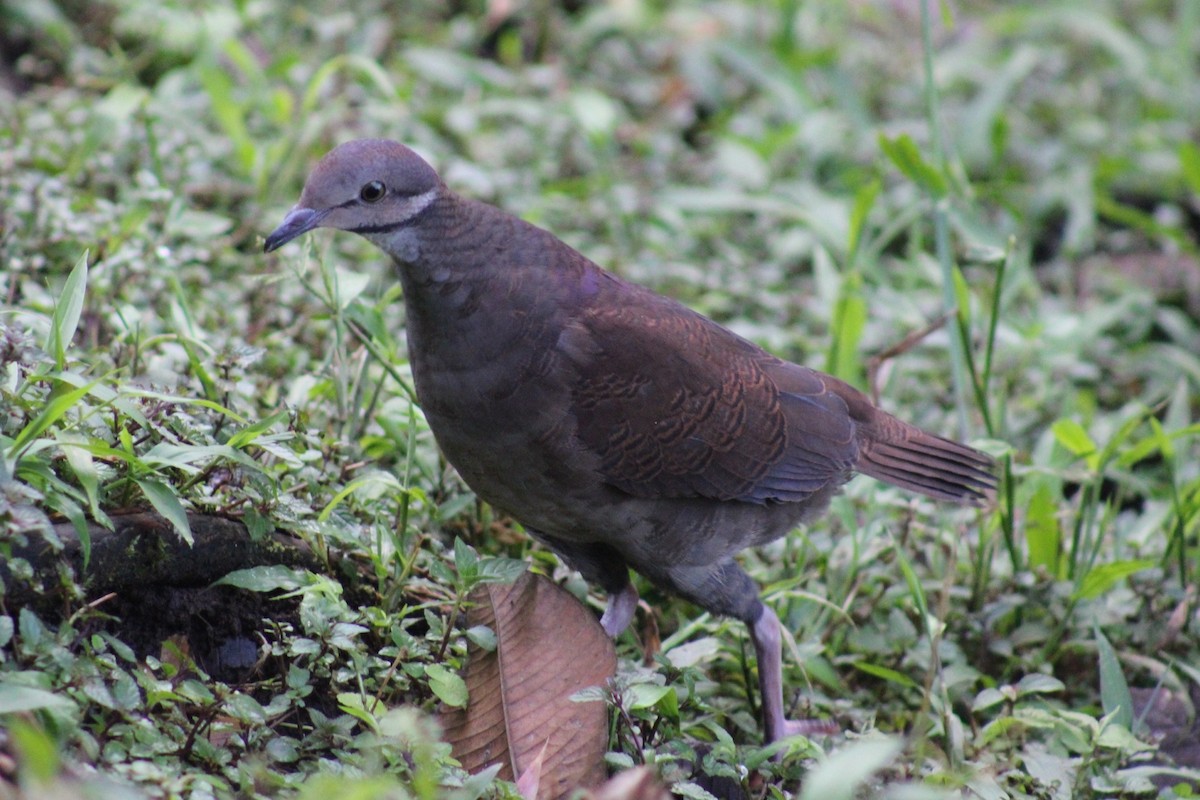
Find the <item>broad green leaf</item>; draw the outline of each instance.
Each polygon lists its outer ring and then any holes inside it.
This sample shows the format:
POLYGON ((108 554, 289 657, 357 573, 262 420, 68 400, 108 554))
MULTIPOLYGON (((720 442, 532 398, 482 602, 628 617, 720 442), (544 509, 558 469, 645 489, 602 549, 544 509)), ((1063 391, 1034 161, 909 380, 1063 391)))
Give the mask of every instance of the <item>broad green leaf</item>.
POLYGON ((0 681, 0 714, 18 713, 57 708, 61 709, 74 708, 76 704, 67 697, 41 689, 0 681))
POLYGON ((671 784, 671 794, 688 800, 718 800, 718 798, 698 784, 691 781, 682 781, 671 784))
POLYGON ((1024 697, 1033 694, 1051 694, 1065 691, 1065 686, 1062 681, 1051 676, 1039 673, 1029 673, 1021 678, 1014 688, 1018 697, 1024 697))
POLYGON ((495 652, 497 645, 497 638, 493 629, 486 625, 476 625, 468 629, 465 634, 469 641, 475 644, 487 652, 495 652))
POLYGON ((234 692, 225 699, 222 705, 223 710, 236 720, 253 724, 265 724, 269 718, 262 705, 252 697, 241 692, 234 692))
POLYGON ((343 310, 353 301, 365 291, 370 284, 371 278, 368 274, 335 266, 334 268, 324 270, 323 274, 327 280, 326 290, 336 309, 343 310))
POLYGON ((134 480, 156 511, 170 522, 180 537, 190 545, 194 543, 186 511, 172 488, 159 480, 147 478, 143 478, 134 480))
POLYGON ((446 705, 457 708, 465 707, 468 700, 467 686, 464 681, 458 674, 439 664, 430 664, 424 669, 429 680, 430 689, 446 705))
POLYGON ((639 683, 628 687, 623 693, 625 704, 629 710, 638 710, 653 707, 658 703, 670 692, 674 691, 673 687, 646 683, 639 683))
POLYGON ((226 585, 258 592, 267 592, 279 590, 294 590, 310 584, 309 574, 306 570, 279 565, 269 565, 236 570, 215 581, 212 586, 226 585))
POLYGON ((473 548, 457 536, 454 543, 454 562, 461 581, 469 588, 473 586, 478 576, 478 558, 473 548))
POLYGON ((996 688, 988 687, 977 694, 970 709, 974 712, 984 711, 1007 702, 1009 698, 1005 693, 996 688))
POLYGON ((480 561, 478 567, 478 578, 481 583, 512 583, 528 570, 528 566, 524 560, 504 557, 487 557, 480 561))

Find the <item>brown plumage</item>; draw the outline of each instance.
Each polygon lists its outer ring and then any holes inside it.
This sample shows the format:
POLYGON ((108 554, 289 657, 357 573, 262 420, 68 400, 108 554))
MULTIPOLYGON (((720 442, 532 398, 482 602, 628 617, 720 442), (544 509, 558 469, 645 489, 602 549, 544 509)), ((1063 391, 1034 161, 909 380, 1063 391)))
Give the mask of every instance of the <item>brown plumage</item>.
POLYGON ((756 586, 732 559, 739 550, 774 539, 824 511, 832 495, 857 471, 938 499, 973 504, 983 503, 995 489, 991 458, 969 447, 922 431, 875 407, 861 392, 830 376, 780 359, 670 299, 615 277, 548 233, 491 206, 458 197, 413 151, 392 141, 360 140, 337 147, 314 168, 298 204, 265 242, 268 252, 317 226, 359 232, 393 258, 404 289, 409 347, 418 398, 444 454, 479 496, 508 513, 611 596, 601 623, 614 636, 626 627, 637 606, 628 568, 715 613, 734 616, 747 622, 757 652, 767 740, 814 729, 783 714, 779 620, 758 599, 756 586))

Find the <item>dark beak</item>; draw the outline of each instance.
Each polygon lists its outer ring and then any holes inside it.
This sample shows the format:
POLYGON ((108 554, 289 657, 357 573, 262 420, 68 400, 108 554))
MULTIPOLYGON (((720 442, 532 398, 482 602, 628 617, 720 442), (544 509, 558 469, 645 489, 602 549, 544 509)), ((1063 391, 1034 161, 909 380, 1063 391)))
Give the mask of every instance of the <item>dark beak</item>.
POLYGON ((289 211, 282 223, 265 239, 264 252, 272 252, 286 243, 319 226, 326 212, 319 212, 309 208, 298 206, 289 211))

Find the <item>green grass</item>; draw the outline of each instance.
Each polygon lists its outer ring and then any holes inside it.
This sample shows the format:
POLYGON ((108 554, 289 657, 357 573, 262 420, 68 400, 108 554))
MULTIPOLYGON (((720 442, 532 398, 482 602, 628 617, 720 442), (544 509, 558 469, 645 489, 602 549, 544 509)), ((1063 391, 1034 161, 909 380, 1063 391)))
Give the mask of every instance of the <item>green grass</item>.
POLYGON ((334 143, 364 135, 401 139, 426 153, 453 187, 545 226, 604 266, 677 297, 783 356, 829 370, 880 394, 886 408, 927 428, 970 438, 999 457, 1004 479, 995 509, 949 510, 861 479, 850 484, 824 520, 743 558, 795 640, 785 660, 789 687, 852 733, 769 761, 761 748, 743 630, 645 586, 667 649, 653 672, 639 672, 635 637, 620 638, 622 707, 614 712, 612 765, 649 764, 686 794, 723 775, 756 796, 826 796, 824 785, 888 796, 1184 796, 1200 772, 1165 773, 1159 789, 1146 789, 1155 719, 1136 712, 1146 689, 1181 700, 1200 695, 1195 614, 1200 493, 1200 92, 1200 12, 1195 2, 977 3, 968 7, 866 2, 531 3, 497 30, 479 2, 354 5, 0 2, 0 549, 13 582, 30 573, 15 547, 53 537, 51 523, 102 524, 123 507, 155 508, 186 539, 189 511, 240 517, 253 532, 292 531, 328 566, 325 575, 271 574, 243 585, 296 595, 267 650, 286 667, 282 681, 230 686, 190 669, 185 655, 140 658, 107 627, 104 606, 70 573, 41 588, 58 611, 37 613, 0 589, 0 757, 27 796, 102 772, 118 796, 318 796, 325 780, 357 780, 364 796, 474 796, 514 791, 454 769, 431 721, 437 695, 466 650, 457 615, 473 582, 509 574, 517 558, 586 590, 470 494, 439 456, 410 390, 399 289, 388 265, 362 240, 325 234, 268 257, 260 244, 296 198, 307 170, 334 143), (682 667, 670 654, 692 643, 682 667))

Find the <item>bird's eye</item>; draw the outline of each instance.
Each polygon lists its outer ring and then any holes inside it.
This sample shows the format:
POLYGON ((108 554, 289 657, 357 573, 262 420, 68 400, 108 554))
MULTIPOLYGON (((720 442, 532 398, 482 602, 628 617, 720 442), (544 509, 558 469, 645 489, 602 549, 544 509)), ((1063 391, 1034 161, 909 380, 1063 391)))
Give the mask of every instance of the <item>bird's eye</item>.
POLYGON ((386 187, 381 181, 372 181, 362 186, 359 196, 362 201, 368 203, 374 203, 383 198, 386 193, 386 187))

